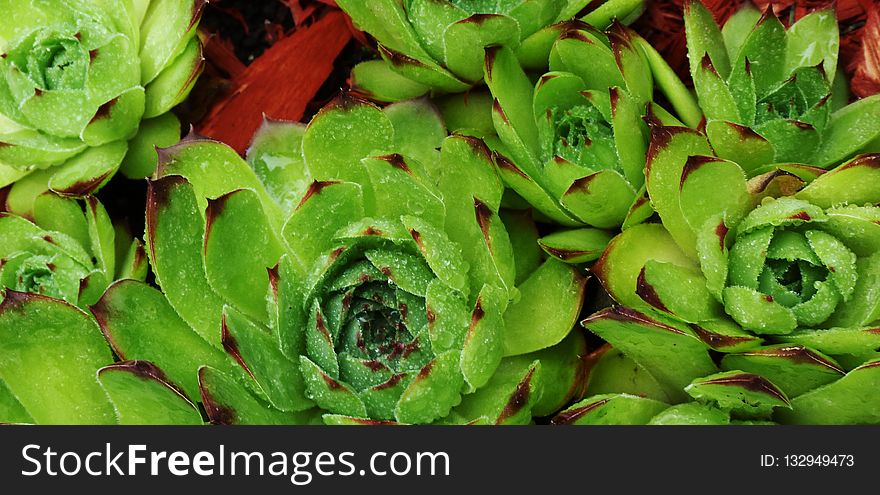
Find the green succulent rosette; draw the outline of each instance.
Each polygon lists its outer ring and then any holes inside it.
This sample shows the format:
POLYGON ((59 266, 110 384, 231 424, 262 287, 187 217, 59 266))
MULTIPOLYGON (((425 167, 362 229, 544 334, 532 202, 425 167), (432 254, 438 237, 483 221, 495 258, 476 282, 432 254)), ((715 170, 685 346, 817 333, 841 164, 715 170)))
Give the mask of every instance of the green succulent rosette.
MULTIPOLYGON (((337 4, 350 15, 355 25, 376 39, 382 60, 364 62, 355 67, 352 74, 352 85, 358 92, 378 101, 395 101, 431 94, 464 92, 482 81, 484 49, 490 46, 504 46, 516 51, 519 59, 527 66, 535 70, 546 70, 547 57, 554 40, 565 27, 566 21, 574 18, 593 2, 589 0, 509 0, 499 1, 469 0, 380 0, 376 1, 344 0, 337 4)), ((604 29, 615 19, 630 23, 644 11, 644 0, 611 0, 600 4, 583 17, 585 21, 604 29)))
POLYGON ((115 283, 91 309, 118 357, 152 362, 191 399, 200 399, 212 423, 300 423, 323 419, 329 424, 414 423, 464 423, 521 424, 558 410, 579 393, 585 340, 580 331, 573 331, 583 298, 585 278, 568 265, 555 260, 522 263, 539 255, 538 243, 513 243, 499 212, 503 186, 495 174, 490 154, 480 139, 446 134, 438 113, 426 100, 400 102, 384 110, 346 95, 324 108, 308 125, 268 121, 255 138, 246 162, 225 145, 196 137, 161 152, 160 166, 149 184, 146 239, 151 263, 162 292, 132 280, 115 283))
POLYGON ((90 194, 107 182, 120 168, 128 177, 146 177, 156 167, 155 145, 170 146, 180 138, 180 123, 168 111, 186 97, 203 67, 201 44, 195 32, 205 2, 201 0, 22 1, 6 0, 0 3, 0 88, 0 187, 15 183, 7 199, 6 209, 29 215, 28 205, 36 195, 49 189, 66 196, 80 197, 90 194))
POLYGON ((750 179, 738 164, 713 156, 706 136, 685 127, 654 127, 646 171, 647 192, 663 224, 638 224, 614 238, 593 270, 611 296, 622 306, 587 318, 585 325, 647 371, 662 387, 669 403, 685 401, 687 384, 719 372, 708 351, 727 353, 721 361, 722 369, 759 375, 779 388, 790 401, 790 409, 780 409, 773 417, 782 422, 879 422, 870 390, 876 383, 877 340, 873 331, 880 317, 880 232, 878 228, 880 193, 875 186, 880 155, 862 155, 820 176, 808 184, 788 171, 778 170, 750 179))
MULTIPOLYGON (((598 258, 611 236, 604 229, 629 228, 654 214, 644 190, 644 167, 649 137, 648 121, 682 125, 677 118, 652 101, 655 87, 650 61, 659 55, 635 32, 615 22, 605 34, 584 23, 571 23, 552 45, 549 57, 550 70, 533 83, 510 48, 493 47, 486 50, 485 76, 490 93, 487 111, 495 131, 487 140, 495 149, 495 159, 499 174, 510 189, 536 211, 542 220, 568 228, 541 239, 542 246, 550 255, 571 263, 584 263, 598 258)), ((482 125, 474 120, 457 119, 455 112, 447 109, 446 114, 467 132, 481 133, 482 125)), ((678 106, 694 125, 699 121, 699 111, 692 100, 683 98, 678 106)), ((674 76, 661 84, 682 85, 674 76)))
POLYGON ((860 152, 877 151, 875 141, 880 135, 880 97, 875 96, 847 105, 846 82, 838 72, 839 35, 836 14, 832 9, 819 10, 804 17, 787 29, 769 7, 763 14, 748 3, 720 29, 709 11, 699 1, 691 0, 685 4, 684 16, 691 73, 699 101, 706 118, 705 129, 717 156, 738 162, 750 176, 764 172, 768 165, 776 163, 806 163, 825 168, 836 165, 860 152))
POLYGON ((140 241, 133 238, 122 223, 114 225, 101 203, 92 195, 80 201, 63 197, 47 191, 36 198, 33 207, 33 218, 29 219, 9 213, 0 213, 0 289, 44 295, 84 308, 96 302, 106 288, 115 280, 126 278, 143 280, 147 272, 146 254, 140 241))

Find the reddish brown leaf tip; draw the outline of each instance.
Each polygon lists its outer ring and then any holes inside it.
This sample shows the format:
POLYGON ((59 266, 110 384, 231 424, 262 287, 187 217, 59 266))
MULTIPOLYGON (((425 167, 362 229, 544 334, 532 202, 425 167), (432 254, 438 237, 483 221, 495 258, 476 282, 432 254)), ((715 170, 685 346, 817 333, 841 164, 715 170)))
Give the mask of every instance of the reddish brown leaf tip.
POLYGON ((490 208, 478 198, 474 197, 474 207, 476 220, 482 232, 485 242, 491 251, 492 246, 492 240, 490 234, 492 212, 490 208))
POLYGON ((762 357, 781 358, 797 364, 809 364, 821 366, 841 375, 847 374, 845 370, 835 363, 814 351, 803 346, 795 345, 775 348, 763 349, 758 349, 739 353, 739 355, 746 356, 762 357))
POLYGON ((89 123, 91 124, 103 119, 109 118, 112 110, 118 102, 118 96, 101 105, 98 109, 96 113, 92 118, 89 123))
POLYGON ((514 416, 526 407, 529 401, 531 383, 536 368, 531 368, 525 377, 517 386, 514 392, 511 396, 497 419, 496 424, 502 424, 506 420, 514 416))
POLYGON ((690 327, 699 338, 710 347, 714 349, 724 349, 733 347, 740 344, 752 341, 753 339, 749 337, 739 336, 741 337, 724 335, 713 332, 701 326, 695 324, 691 324, 690 327))
POLYGON ((714 157, 706 156, 689 156, 683 168, 679 186, 681 191, 688 177, 694 172, 706 164, 711 163, 721 162, 725 160, 714 157))
POLYGON ((685 336, 685 332, 668 324, 661 322, 641 312, 622 306, 614 306, 602 310, 589 316, 580 322, 585 328, 587 325, 596 321, 606 320, 613 320, 628 323, 638 323, 647 325, 673 333, 685 336))
POLYGON ((663 302, 653 286, 647 282, 645 274, 645 267, 642 268, 637 278, 636 293, 640 298, 652 306, 662 311, 669 312, 669 310, 663 302))
POLYGON ((206 387, 204 379, 206 368, 201 368, 198 373, 199 379, 199 387, 201 399, 207 415, 211 424, 216 425, 234 425, 237 421, 237 415, 234 409, 229 406, 218 402, 206 387))
POLYGON ((767 379, 761 376, 749 373, 743 373, 700 382, 701 385, 737 386, 753 392, 760 393, 771 396, 787 404, 791 404, 783 392, 767 379))
POLYGON ((77 182, 68 187, 61 189, 53 189, 54 192, 66 197, 81 198, 89 195, 93 193, 103 185, 109 179, 113 172, 114 171, 108 171, 93 178, 80 181, 77 182))
POLYGON ((580 407, 561 412, 551 420, 551 423, 555 425, 561 425, 572 424, 582 417, 599 408, 608 403, 611 399, 602 399, 580 407))
POLYGON ((221 323, 221 343, 224 349, 242 368, 251 378, 255 378, 253 373, 245 361, 242 356, 236 340, 229 331, 227 320, 227 315, 223 313, 221 323))
POLYGON ((314 196, 318 195, 326 188, 333 185, 341 183, 338 181, 314 181, 309 187, 296 209, 302 208, 305 203, 314 196))
POLYGON ((394 168, 404 171, 408 174, 412 175, 412 171, 407 163, 405 158, 399 154, 395 153, 392 154, 376 157, 377 160, 384 161, 386 162, 394 168))

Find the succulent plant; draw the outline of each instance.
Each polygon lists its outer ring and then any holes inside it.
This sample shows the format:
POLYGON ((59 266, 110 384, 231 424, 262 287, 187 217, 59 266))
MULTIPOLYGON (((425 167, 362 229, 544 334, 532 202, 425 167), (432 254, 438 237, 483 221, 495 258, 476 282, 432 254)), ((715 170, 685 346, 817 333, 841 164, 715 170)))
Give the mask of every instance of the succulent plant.
MULTIPOLYGON (((850 368, 829 355, 802 345, 786 343, 759 345, 736 336, 712 334, 700 325, 688 324, 653 313, 618 307, 601 311, 582 322, 591 330, 613 344, 614 348, 607 347, 593 354, 584 399, 558 414, 553 424, 690 424, 694 425, 755 424, 822 424, 879 423, 880 418, 875 390, 880 378, 880 360, 873 357, 850 368), (724 353, 717 365, 710 352, 718 350, 724 353)), ((838 339, 839 352, 849 352, 860 345, 851 343, 857 338, 838 339)))
POLYGON ((146 238, 150 260, 162 292, 135 281, 118 281, 91 310, 119 358, 151 361, 191 399, 199 396, 212 423, 292 423, 312 421, 322 413, 327 423, 430 422, 528 423, 534 414, 551 414, 578 393, 585 342, 580 331, 571 331, 579 314, 585 280, 574 268, 552 259, 522 269, 522 249, 539 250, 535 242, 513 245, 498 212, 503 189, 484 144, 475 137, 447 136, 437 111, 425 100, 402 102, 383 110, 345 94, 322 110, 308 125, 268 121, 255 138, 246 162, 223 144, 196 137, 161 152, 160 164, 148 190, 146 238))
MULTIPOLYGON (((368 2, 361 0, 339 0, 338 5, 349 14, 356 25, 376 39, 383 60, 369 61, 358 65, 352 73, 353 85, 358 92, 380 101, 396 101, 432 93, 458 93, 466 91, 483 79, 484 48, 490 46, 505 46, 516 51, 523 63, 536 70, 546 70, 547 56, 553 41, 564 28, 564 22, 576 17, 592 0, 516 0, 494 1, 472 0, 381 0, 368 2)), ((585 15, 584 20, 604 29, 614 19, 629 22, 638 17, 644 9, 644 0, 609 0, 585 15)))
MULTIPOLYGON (((511 49, 502 47, 487 48, 485 73, 492 100, 491 114, 497 134, 495 159, 499 173, 507 185, 550 222, 573 229, 553 233, 540 241, 548 253, 564 261, 581 263, 597 259, 610 239, 610 234, 599 229, 616 229, 640 223, 654 214, 644 192, 644 167, 649 135, 645 118, 681 125, 676 117, 652 102, 655 87, 646 43, 633 31, 616 22, 605 34, 584 23, 569 23, 568 28, 552 46, 549 58, 550 71, 533 84, 511 49)), ((699 118, 698 110, 689 114, 695 125, 699 118)), ((480 124, 458 124, 465 127, 476 127, 480 124)))
POLYGON ((880 193, 875 186, 880 155, 862 155, 815 178, 809 185, 792 173, 777 169, 749 180, 738 164, 712 156, 706 136, 685 127, 654 127, 646 171, 647 192, 663 224, 643 224, 629 228, 611 242, 593 270, 611 296, 623 307, 589 317, 584 324, 648 371, 663 385, 673 402, 685 399, 684 388, 692 381, 718 372, 706 350, 731 353, 721 361, 726 370, 755 373, 775 383, 791 400, 792 412, 779 412, 776 417, 793 422, 877 422, 876 406, 864 391, 873 384, 877 342, 872 330, 880 319, 880 232, 878 228, 880 193), (859 407, 819 407, 829 394, 838 395, 841 389, 858 394, 859 407), (649 334, 665 335, 649 341, 634 345, 649 334))
POLYGON ((9 213, 0 213, 0 289, 9 289, 19 292, 39 294, 58 299, 83 308, 95 303, 107 287, 115 280, 126 278, 143 280, 147 272, 147 259, 142 244, 131 236, 123 225, 114 225, 100 202, 93 196, 78 200, 63 197, 51 192, 46 192, 37 197, 32 207, 32 220, 9 213))
POLYGON ((838 95, 835 87, 845 87, 845 80, 837 77, 839 34, 835 12, 831 9, 818 10, 804 17, 787 29, 769 7, 763 14, 747 3, 720 29, 708 10, 697 0, 686 2, 684 16, 691 73, 700 104, 706 116, 706 132, 718 157, 737 161, 750 176, 763 172, 768 164, 793 162, 810 164, 826 168, 837 164, 860 152, 873 151, 864 148, 880 136, 880 96, 869 97, 846 106, 846 95, 838 95))
POLYGON ((201 0, 105 1, 73 1, 63 0, 28 2, 5 0, 0 3, 3 18, 0 22, 0 187, 15 183, 7 199, 6 209, 25 214, 18 205, 30 203, 36 195, 49 189, 66 196, 82 197, 97 190, 119 169, 132 178, 149 176, 156 164, 154 145, 169 146, 180 138, 180 123, 168 111, 187 96, 203 66, 200 42, 195 31, 205 2, 201 0))

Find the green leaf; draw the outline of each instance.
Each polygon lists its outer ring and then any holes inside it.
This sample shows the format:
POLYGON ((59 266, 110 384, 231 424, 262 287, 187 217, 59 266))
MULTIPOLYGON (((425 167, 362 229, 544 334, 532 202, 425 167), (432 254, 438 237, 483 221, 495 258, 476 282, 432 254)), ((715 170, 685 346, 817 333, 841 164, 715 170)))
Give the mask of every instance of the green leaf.
POLYGON ((502 425, 517 424, 521 425, 528 424, 532 418, 532 408, 542 394, 543 381, 542 376, 542 367, 539 361, 533 361, 523 369, 518 367, 509 371, 494 374, 488 383, 474 393, 464 396, 461 404, 454 409, 453 413, 472 421, 481 418, 487 418, 491 424, 502 425))
POLYGON ((842 361, 844 357, 856 357, 861 362, 865 361, 860 357, 873 355, 876 348, 880 347, 880 336, 875 327, 831 327, 823 329, 799 329, 787 335, 778 337, 781 341, 793 344, 802 345, 837 358, 842 361))
MULTIPOLYGON (((303 154, 313 178, 320 181, 339 180, 364 185, 369 184, 366 173, 360 162, 363 158, 382 154, 392 149, 394 132, 391 122, 379 108, 365 101, 343 94, 320 111, 310 122, 303 140, 303 154)), ((366 198, 371 196, 365 193, 366 198)))
POLYGON ((821 231, 812 230, 804 232, 810 245, 810 246, 830 272, 829 277, 837 290, 842 296, 845 302, 850 299, 858 279, 856 268, 856 256, 840 241, 831 235, 821 231))
POLYGON ((514 19, 505 15, 489 14, 477 14, 453 23, 447 26, 443 35, 446 66, 462 80, 475 82, 482 79, 486 47, 495 46, 505 46, 515 50, 521 37, 520 24, 514 19))
POLYGON ((103 205, 94 197, 88 197, 85 201, 85 217, 87 222, 90 240, 90 250, 96 260, 97 267, 103 271, 108 280, 112 280, 115 270, 116 263, 115 256, 115 232, 109 216, 103 205))
POLYGON ((758 9, 750 3, 746 3, 739 7, 728 19, 722 28, 722 34, 724 41, 730 60, 735 60, 748 36, 760 19, 762 15, 758 9))
POLYGON ((829 8, 815 11, 801 18, 788 29, 786 35, 786 73, 790 73, 801 67, 812 67, 822 64, 825 73, 830 81, 836 72, 839 47, 839 31, 836 12, 829 8))
POLYGON ((539 239, 538 243, 545 252, 561 261, 571 264, 578 264, 596 260, 601 256, 612 237, 608 231, 588 228, 569 230, 560 230, 539 239))
POLYGON ((430 88, 424 85, 403 76, 392 70, 384 60, 370 60, 358 64, 352 69, 351 78, 351 88, 375 101, 388 102, 401 101, 419 97, 427 94, 430 88))
POLYGON ((745 328, 760 334, 783 335, 791 333, 797 327, 797 321, 792 310, 781 305, 770 296, 746 287, 732 286, 724 289, 723 296, 725 308, 734 320, 745 328))
POLYGON ((315 405, 305 397, 305 386, 298 364, 284 356, 278 346, 276 337, 232 309, 228 307, 224 314, 222 343, 228 354, 252 377, 274 407, 282 411, 303 411, 315 405))
POLYGON ((648 144, 649 133, 647 127, 642 120, 644 106, 640 105, 627 93, 617 88, 610 88, 610 98, 615 145, 620 159, 620 163, 627 181, 635 188, 641 188, 644 184, 644 169, 648 144))
POLYGON ((624 26, 618 22, 614 22, 606 33, 609 39, 616 62, 625 82, 626 89, 641 106, 648 102, 653 100, 653 92, 654 86, 652 74, 645 54, 637 44, 637 39, 641 37, 634 31, 624 26))
POLYGON ((589 367, 584 395, 590 396, 617 393, 621 393, 643 397, 669 403, 670 399, 657 380, 623 353, 607 344, 587 356, 589 367))
POLYGON ((706 280, 700 271, 670 263, 659 262, 652 260, 648 260, 643 268, 638 280, 636 291, 641 298, 656 309, 688 322, 697 323, 701 321, 719 318, 723 315, 722 307, 706 287, 706 280))
POLYGON ((141 24, 140 56, 141 64, 141 81, 144 85, 154 80, 159 74, 184 48, 195 32, 201 11, 204 7, 204 3, 198 2, 183 2, 176 0, 153 0, 149 4, 145 14, 144 20, 141 24))
POLYGON ((502 360, 494 376, 515 374, 523 375, 523 370, 530 368, 535 360, 540 361, 541 397, 535 397, 531 407, 532 417, 546 417, 560 410, 573 400, 582 396, 586 378, 588 373, 585 357, 587 350, 587 343, 583 332, 576 328, 558 345, 527 354, 508 357, 502 360))
POLYGON ((690 156, 700 155, 711 156, 711 150, 705 137, 687 128, 671 127, 660 127, 652 130, 651 144, 649 148, 646 170, 646 179, 647 189, 655 209, 659 214, 666 228, 684 252, 692 258, 696 258, 695 242, 696 236, 683 214, 679 199, 682 175, 690 156))
POLYGON ((777 417, 780 422, 788 424, 873 424, 880 420, 880 404, 876 403, 876 394, 872 393, 880 383, 880 361, 872 361, 855 369, 839 380, 799 396, 791 401, 792 411, 783 410, 777 411, 777 417))
POLYGON ((202 254, 204 243, 205 224, 198 206, 193 186, 181 176, 170 176, 148 182, 147 203, 147 226, 146 237, 152 267, 158 282, 167 298, 176 311, 197 333, 214 346, 220 347, 220 319, 224 302, 210 285, 205 274, 205 266, 202 254))
POLYGON ((597 7, 582 18, 583 21, 599 29, 604 29, 610 25, 615 19, 625 24, 631 23, 641 15, 645 8, 645 0, 608 0, 597 7))
POLYGON ((652 399, 639 397, 626 394, 604 394, 585 399, 560 412, 553 420, 553 424, 590 425, 645 425, 655 416, 667 408, 667 404, 652 399))
POLYGON ((540 150, 533 106, 533 86, 518 62, 514 53, 508 48, 501 47, 497 48, 489 48, 486 53, 485 80, 496 102, 494 109, 495 127, 501 139, 513 153, 518 162, 523 163, 536 159, 540 150))
POLYGON ((281 243, 271 225, 256 193, 249 190, 239 190, 209 201, 206 213, 206 230, 204 240, 204 261, 208 283, 224 299, 256 321, 268 324, 267 303, 269 288, 268 269, 277 263, 283 251, 281 243))
POLYGON ((680 187, 680 205, 682 213, 692 230, 696 232, 711 218, 720 215, 731 224, 738 222, 745 214, 750 206, 750 196, 747 188, 746 177, 742 169, 735 163, 711 157, 694 156, 689 158, 683 170, 680 187))
POLYGON ((93 193, 103 186, 118 169, 127 151, 127 143, 118 140, 99 147, 89 148, 82 153, 64 163, 61 167, 57 168, 49 181, 49 188, 57 193, 65 196, 80 197, 93 193))
POLYGON ((554 71, 564 71, 572 73, 581 78, 586 85, 587 89, 605 91, 612 87, 626 88, 627 84, 616 61, 614 53, 608 45, 607 41, 602 34, 591 30, 581 29, 565 32, 555 44, 552 51, 550 68, 554 71))
POLYGON ((147 119, 157 117, 169 111, 187 98, 205 67, 205 60, 201 43, 198 37, 194 37, 188 42, 183 50, 170 65, 166 66, 145 88, 145 108, 143 117, 147 119))
POLYGON ((502 209, 499 214, 507 230, 513 250, 516 273, 515 284, 519 285, 531 275, 541 264, 543 260, 542 247, 547 247, 540 245, 538 229, 530 210, 502 209))
POLYGON ((470 85, 463 81, 434 61, 426 58, 420 59, 412 57, 410 53, 397 51, 380 44, 378 48, 383 60, 389 65, 391 69, 400 75, 417 83, 431 88, 435 91, 446 93, 460 93, 469 90, 470 85))
POLYGON ((99 146, 119 140, 126 140, 132 137, 136 131, 142 118, 144 107, 144 88, 137 87, 126 91, 109 102, 104 103, 93 118, 82 132, 81 137, 85 143, 91 146, 99 146))
POLYGON ((816 163, 816 154, 823 137, 814 126, 796 120, 786 119, 777 119, 766 122, 755 127, 754 130, 772 144, 775 149, 775 162, 789 162, 816 163))
POLYGON ((128 361, 101 368, 98 372, 98 380, 113 404, 119 424, 124 425, 202 425, 202 417, 195 405, 186 398, 173 384, 168 382, 161 370, 147 361, 128 361))
POLYGON ((288 217, 302 199, 313 180, 302 155, 302 142, 306 129, 304 124, 266 119, 255 135, 247 152, 247 161, 260 181, 274 201, 280 206, 284 217, 288 217))
POLYGON ((672 406, 658 414, 650 420, 649 425, 685 425, 692 426, 725 425, 730 424, 730 414, 716 407, 697 402, 691 402, 672 406))
POLYGON ((450 133, 466 134, 481 137, 495 135, 495 130, 492 115, 493 98, 488 91, 475 89, 465 95, 459 94, 449 95, 432 100, 441 113, 443 120, 450 133))
POLYGON ((363 163, 372 184, 372 191, 377 199, 374 205, 367 203, 368 215, 388 219, 398 219, 403 211, 422 217, 431 224, 443 225, 445 207, 442 201, 423 178, 424 174, 418 167, 417 163, 398 154, 388 155, 364 159, 363 163))
POLYGON ((461 390, 464 384, 464 379, 459 367, 460 353, 452 350, 440 354, 419 371, 418 375, 409 384, 401 396, 394 412, 396 420, 406 423, 428 423, 447 415, 452 407, 459 403, 461 390))
POLYGON ((300 367, 306 384, 307 396, 323 409, 339 414, 361 417, 367 417, 367 411, 364 402, 346 385, 332 378, 317 365, 303 354, 300 358, 300 367))
POLYGON ((111 363, 113 358, 96 324, 83 312, 59 300, 37 295, 7 290, 0 307, 0 377, 37 424, 106 424, 115 422, 112 406, 95 378, 98 368, 111 363))
POLYGON ((321 411, 315 409, 293 413, 287 413, 276 410, 255 396, 243 385, 231 377, 226 373, 205 365, 198 372, 201 391, 201 399, 211 423, 217 425, 277 425, 320 424, 321 420, 320 416, 321 411))
POLYGON ((685 388, 687 393, 698 400, 717 404, 719 408, 746 415, 746 417, 760 417, 768 415, 777 407, 786 408, 791 407, 788 397, 774 384, 764 377, 759 375, 747 373, 737 370, 718 373, 697 379, 685 388))
POLYGON ((33 216, 35 224, 47 230, 61 232, 70 236, 82 247, 91 249, 91 241, 89 235, 89 226, 78 201, 60 196, 51 192, 47 192, 35 197, 33 208, 33 216))
POLYGON ((561 203, 571 214, 587 224, 600 228, 613 228, 620 225, 624 220, 635 197, 635 191, 632 185, 618 172, 614 170, 603 170, 575 180, 562 196, 561 203))
POLYGON ((594 314, 580 322, 588 329, 605 340, 644 369, 663 387, 666 394, 676 402, 686 400, 683 388, 697 378, 714 373, 717 369, 708 352, 709 347, 680 324, 658 319, 649 315, 623 307, 614 307, 594 314))
POLYGON ((676 244, 668 232, 660 224, 639 224, 628 229, 614 238, 608 246, 600 259, 593 265, 592 270, 602 283, 605 289, 619 304, 634 308, 647 308, 647 306, 636 293, 637 280, 642 269, 648 260, 673 263, 683 266, 696 266, 676 244))
MULTIPOLYGON (((235 371, 234 366, 221 350, 211 345, 191 328, 180 318, 161 292, 141 282, 124 280, 111 285, 95 305, 90 308, 103 333, 116 355, 123 360, 148 360, 164 371, 172 382, 180 385, 190 399, 195 400, 198 396, 197 372, 200 366, 207 365, 228 372, 235 371)), ((219 345, 221 330, 218 326, 216 339, 219 345)))
POLYGON ((437 107, 426 98, 422 99, 395 103, 385 108, 384 112, 391 122, 394 129, 394 146, 396 150, 406 157, 418 160, 428 173, 435 177, 436 173, 433 169, 439 161, 437 150, 442 146, 443 141, 447 135, 443 118, 437 107))
POLYGON ((190 138, 170 148, 160 150, 160 162, 154 174, 156 178, 178 175, 184 177, 193 188, 199 210, 203 211, 207 207, 208 199, 214 199, 239 189, 252 189, 260 198, 260 202, 274 226, 280 227, 283 219, 278 205, 274 202, 254 172, 235 150, 221 143, 206 139, 190 138), (212 166, 203 166, 208 162, 212 166), (215 172, 223 169, 223 173, 215 172))
POLYGON ((467 384, 473 389, 477 389, 487 384, 491 378, 501 360, 504 350, 505 334, 510 331, 505 328, 505 322, 501 311, 506 305, 506 292, 496 287, 485 285, 477 297, 476 304, 471 314, 470 323, 462 345, 461 363, 461 370, 467 384))
POLYGON ((690 63, 690 71, 693 76, 697 74, 705 55, 708 55, 711 63, 716 68, 722 79, 726 79, 730 73, 730 60, 727 53, 721 31, 714 19, 711 12, 700 2, 695 0, 690 0, 685 3, 684 16, 686 37, 690 63))
POLYGON ((707 123, 706 130, 707 135, 718 157, 736 162, 750 176, 758 175, 755 173, 761 166, 775 162, 775 149, 769 141, 748 127, 722 120, 715 120, 707 123))
POLYGON ((693 70, 693 78, 698 99, 708 120, 724 120, 738 122, 745 122, 746 120, 740 113, 737 102, 726 82, 712 63, 709 55, 705 54, 700 62, 693 70))
POLYGON ((730 354, 724 357, 721 364, 725 370, 741 370, 765 377, 780 388, 788 397, 793 398, 841 378, 845 373, 837 363, 829 357, 805 347, 785 345, 773 345, 735 354, 730 354))
POLYGON ((822 143, 816 156, 812 157, 812 162, 825 168, 848 158, 880 135, 880 96, 876 95, 865 98, 836 111, 832 116, 822 136, 822 143))
POLYGON ((282 232, 291 256, 290 261, 295 262, 300 269, 307 272, 311 270, 316 261, 336 247, 336 234, 349 220, 364 217, 363 199, 361 185, 342 182, 322 182, 314 181, 299 204, 287 221, 282 232))
POLYGON ((520 299, 512 304, 504 314, 505 329, 504 344, 504 355, 509 356, 527 353, 550 347, 562 341, 574 326, 580 313, 586 280, 573 268, 566 264, 550 258, 519 287, 520 299))
POLYGON ((871 154, 860 156, 841 165, 822 175, 796 194, 797 198, 807 201, 823 208, 830 208, 834 206, 845 204, 859 205, 880 203, 880 193, 874 185, 880 178, 880 154, 871 154))
MULTIPOLYGON (((681 122, 664 122, 664 125, 686 125, 692 128, 697 128, 702 120, 703 113, 695 97, 685 85, 659 52, 649 43, 642 38, 637 38, 636 41, 646 56, 647 61, 653 74, 655 85, 671 104, 681 122)), ((649 103, 651 108, 660 109, 659 105, 649 103)), ((660 111, 654 111, 659 115, 660 111)))
POLYGON ((743 64, 746 59, 750 62, 751 75, 754 79, 757 98, 762 98, 781 82, 789 76, 785 71, 786 48, 787 50, 785 27, 772 11, 766 11, 761 17, 744 42, 736 58, 736 65, 743 64))
POLYGON ((414 30, 409 21, 401 3, 394 0, 381 0, 370 2, 363 2, 359 0, 340 0, 338 4, 352 19, 354 23, 359 29, 368 32, 382 44, 396 51, 403 52, 423 63, 431 58, 422 47, 414 30))
POLYGON ((0 381, 0 423, 7 424, 32 424, 34 420, 8 388, 4 382, 0 381))
POLYGON ((404 6, 406 19, 418 37, 419 44, 436 60, 445 61, 446 50, 444 33, 452 24, 467 18, 469 12, 449 1, 439 2, 428 0, 408 0, 404 6))

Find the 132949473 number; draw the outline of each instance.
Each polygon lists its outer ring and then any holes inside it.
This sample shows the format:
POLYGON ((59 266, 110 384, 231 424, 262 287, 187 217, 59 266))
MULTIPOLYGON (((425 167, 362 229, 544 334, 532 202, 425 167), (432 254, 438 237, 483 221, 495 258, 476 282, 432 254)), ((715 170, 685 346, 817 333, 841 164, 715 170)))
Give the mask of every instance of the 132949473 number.
POLYGON ((789 454, 782 456, 782 465, 789 467, 853 467, 855 462, 853 455, 849 454, 789 454))

